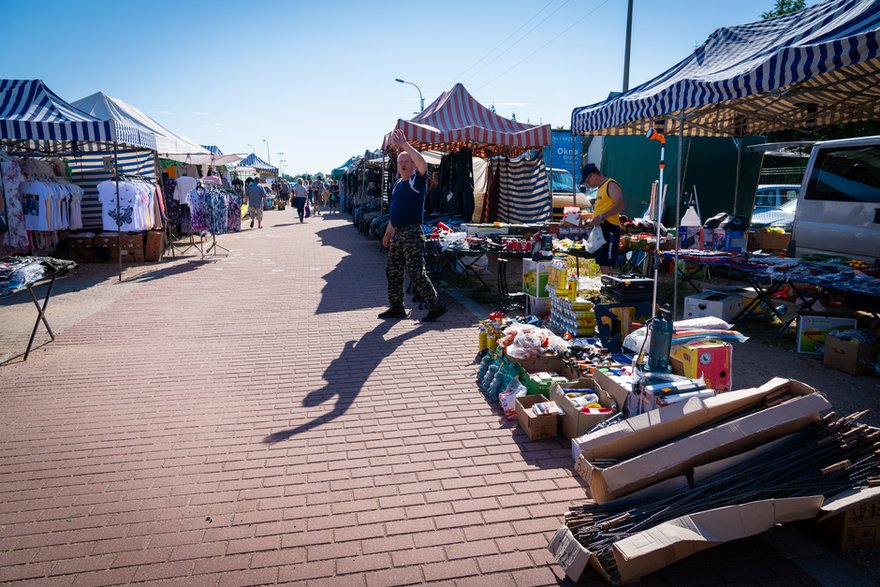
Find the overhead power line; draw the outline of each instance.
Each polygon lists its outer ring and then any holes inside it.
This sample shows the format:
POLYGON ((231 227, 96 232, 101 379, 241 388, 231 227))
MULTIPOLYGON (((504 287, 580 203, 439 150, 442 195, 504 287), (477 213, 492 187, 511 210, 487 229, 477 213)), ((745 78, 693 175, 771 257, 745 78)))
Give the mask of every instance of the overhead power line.
POLYGON ((588 17, 597 11, 611 0, 604 0, 595 8, 591 10, 582 17, 560 32, 534 51, 505 70, 497 76, 478 88, 476 89, 482 89, 493 83, 526 61, 539 53, 549 45, 579 24, 588 17))

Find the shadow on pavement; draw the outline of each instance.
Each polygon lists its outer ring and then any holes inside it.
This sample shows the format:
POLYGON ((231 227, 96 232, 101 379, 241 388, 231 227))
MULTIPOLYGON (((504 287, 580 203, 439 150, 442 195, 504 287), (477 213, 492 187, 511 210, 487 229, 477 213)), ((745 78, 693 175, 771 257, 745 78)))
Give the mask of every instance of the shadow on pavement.
POLYGON ((327 381, 326 385, 307 394, 302 403, 307 408, 319 406, 336 397, 335 404, 331 410, 312 420, 293 428, 272 433, 262 441, 271 445, 330 422, 346 413, 362 390, 364 384, 371 374, 384 358, 388 357, 405 341, 416 337, 430 329, 445 328, 441 323, 421 324, 415 328, 392 338, 386 340, 385 335, 397 321, 387 320, 381 322, 376 328, 366 333, 357 341, 347 341, 340 355, 331 362, 322 376, 327 381))
POLYGON ((322 289, 322 297, 315 314, 342 312, 362 309, 367 307, 382 306, 386 304, 384 264, 377 263, 375 254, 379 245, 374 241, 366 240, 351 223, 320 230, 316 233, 321 239, 323 245, 336 248, 347 254, 332 271, 322 277, 326 282, 322 289), (363 277, 365 270, 369 270, 373 266, 375 271, 381 272, 380 280, 370 279, 381 285, 377 290, 378 298, 366 302, 364 296, 344 295, 340 292, 353 292, 362 290, 366 281, 363 277))

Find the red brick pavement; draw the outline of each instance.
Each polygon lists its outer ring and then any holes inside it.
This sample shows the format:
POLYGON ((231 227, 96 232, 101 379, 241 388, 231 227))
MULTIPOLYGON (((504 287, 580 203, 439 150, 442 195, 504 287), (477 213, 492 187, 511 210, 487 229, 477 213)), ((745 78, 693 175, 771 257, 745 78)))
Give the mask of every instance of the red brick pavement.
MULTIPOLYGON (((376 320, 385 300, 384 259, 376 242, 364 239, 343 216, 316 217, 300 226, 287 211, 266 214, 265 228, 220 237, 230 255, 161 269, 65 331, 25 362, 0 367, 3 402, 0 443, 0 580, 31 585, 107 585, 128 583, 229 586, 262 584, 395 585, 426 583, 465 585, 552 585, 564 579, 545 547, 569 502, 585 495, 572 470, 568 447, 561 441, 531 442, 483 400, 473 383, 474 317, 450 300, 451 311, 434 325, 376 320)), ((761 542, 745 542, 729 553, 718 548, 645 579, 647 585, 706 585, 737 581, 744 585, 812 584, 795 565, 787 565, 761 542), (751 573, 744 578, 731 571, 731 561, 748 560, 751 573)), ((605 584, 593 575, 588 583, 605 584)))

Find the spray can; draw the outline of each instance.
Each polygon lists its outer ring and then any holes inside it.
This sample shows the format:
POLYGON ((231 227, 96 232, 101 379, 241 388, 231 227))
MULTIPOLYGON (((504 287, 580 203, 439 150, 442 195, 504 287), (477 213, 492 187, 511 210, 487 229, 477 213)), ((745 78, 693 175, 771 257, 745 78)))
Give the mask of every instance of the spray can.
POLYGON ((479 326, 479 351, 482 351, 488 348, 487 333, 487 329, 485 324, 481 322, 479 326))

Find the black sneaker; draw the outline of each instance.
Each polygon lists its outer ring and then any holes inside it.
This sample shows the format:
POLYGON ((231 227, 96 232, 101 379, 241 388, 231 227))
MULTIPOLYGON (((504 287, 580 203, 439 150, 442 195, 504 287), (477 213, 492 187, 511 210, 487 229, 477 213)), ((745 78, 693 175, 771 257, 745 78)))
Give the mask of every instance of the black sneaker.
POLYGON ((433 309, 428 312, 422 319, 423 322, 432 322, 438 319, 448 311, 448 307, 445 305, 443 305, 438 308, 433 309))
POLYGON ((377 315, 379 319, 401 319, 406 317, 406 311, 404 307, 392 307, 387 310, 377 315))

